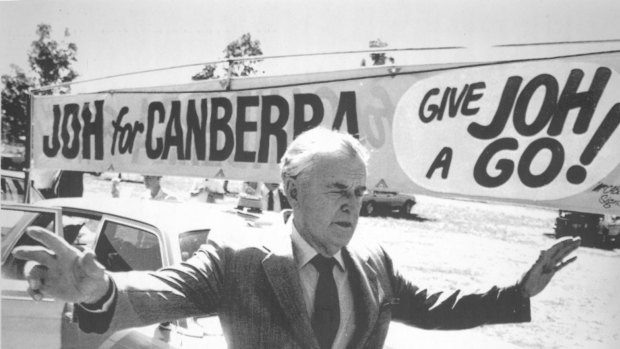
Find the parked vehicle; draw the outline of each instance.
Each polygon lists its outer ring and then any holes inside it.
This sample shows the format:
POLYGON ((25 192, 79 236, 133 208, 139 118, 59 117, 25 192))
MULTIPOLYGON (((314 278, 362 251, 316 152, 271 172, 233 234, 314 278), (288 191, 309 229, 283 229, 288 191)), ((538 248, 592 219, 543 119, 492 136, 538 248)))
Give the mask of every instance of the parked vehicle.
MULTIPOLYGON (((233 210, 223 210, 222 206, 193 203, 173 203, 145 200, 123 199, 100 199, 69 198, 44 200, 35 205, 19 204, 7 204, 2 206, 2 234, 1 245, 2 267, 2 325, 1 348, 87 348, 110 347, 137 348, 226 348, 218 320, 190 318, 163 324, 125 330, 109 335, 79 334, 77 319, 73 315, 73 306, 47 297, 39 302, 34 302, 27 293, 27 283, 24 276, 25 261, 14 258, 11 252, 18 246, 39 244, 24 233, 27 226, 40 226, 53 231, 78 248, 91 248, 95 253, 99 262, 109 271, 154 270, 186 260, 205 242, 212 231, 230 232, 242 237, 256 237, 261 227, 277 224, 278 215, 241 215, 233 210)), ((264 229, 270 234, 277 229, 264 229)))
POLYGON ((363 198, 361 215, 366 216, 371 216, 376 215, 381 212, 386 212, 390 213, 397 210, 401 216, 405 217, 409 215, 412 208, 416 203, 415 197, 411 195, 401 194, 395 191, 381 190, 370 190, 363 198))
POLYGON ((620 216, 597 214, 560 210, 555 223, 555 234, 556 238, 560 238, 564 236, 577 236, 581 237, 583 246, 594 246, 608 248, 620 247, 620 216))
MULTIPOLYGON (((2 169, 1 172, 1 200, 3 203, 8 202, 21 203, 25 202, 24 200, 26 192, 26 186, 25 173, 21 171, 6 170, 2 169)), ((40 191, 35 188, 32 179, 30 182, 30 193, 28 202, 36 202, 44 199, 44 198, 40 191)))
POLYGON ((257 213, 261 213, 263 208, 262 205, 262 200, 260 188, 261 183, 257 182, 244 182, 238 196, 238 200, 237 207, 238 210, 243 210, 247 209, 248 212, 257 213))

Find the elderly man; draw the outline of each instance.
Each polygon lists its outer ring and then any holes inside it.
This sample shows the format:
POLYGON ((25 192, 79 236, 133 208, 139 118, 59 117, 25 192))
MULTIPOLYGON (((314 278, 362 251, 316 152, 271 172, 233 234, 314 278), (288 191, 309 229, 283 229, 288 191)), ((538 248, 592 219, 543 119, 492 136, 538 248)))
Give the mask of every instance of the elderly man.
POLYGON ((82 253, 43 230, 33 228, 29 234, 55 252, 55 257, 42 249, 16 252, 16 257, 34 260, 44 265, 33 269, 30 276, 30 294, 39 299, 42 293, 79 303, 77 312, 82 330, 100 332, 217 312, 230 348, 381 348, 391 319, 424 328, 461 329, 485 324, 528 321, 530 317, 529 299, 543 289, 557 271, 574 259, 563 260, 580 245, 578 239, 563 240, 546 250, 517 284, 504 288, 495 287, 485 293, 465 295, 453 294, 440 302, 438 295, 429 295, 400 275, 386 252, 378 246, 367 246, 352 238, 357 225, 362 196, 365 190, 367 152, 357 140, 350 136, 322 129, 316 129, 300 135, 290 146, 281 161, 281 173, 285 191, 293 210, 293 217, 289 221, 290 240, 278 245, 235 247, 212 241, 184 264, 154 272, 107 273, 96 263, 92 252, 82 253))

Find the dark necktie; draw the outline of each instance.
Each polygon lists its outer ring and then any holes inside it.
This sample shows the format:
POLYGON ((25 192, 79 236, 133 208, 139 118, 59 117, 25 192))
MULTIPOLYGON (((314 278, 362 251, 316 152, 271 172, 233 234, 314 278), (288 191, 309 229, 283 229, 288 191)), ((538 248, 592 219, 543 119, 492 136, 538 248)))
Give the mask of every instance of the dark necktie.
POLYGON ((337 333, 340 321, 340 315, 339 302, 336 284, 333 275, 333 268, 336 262, 334 258, 327 258, 321 255, 317 255, 311 261, 312 265, 318 270, 319 276, 315 294, 314 311, 312 318, 312 326, 315 334, 322 349, 330 349, 337 333))
POLYGON ((273 211, 274 209, 274 195, 273 191, 269 191, 268 193, 268 197, 267 210, 269 211, 273 211))

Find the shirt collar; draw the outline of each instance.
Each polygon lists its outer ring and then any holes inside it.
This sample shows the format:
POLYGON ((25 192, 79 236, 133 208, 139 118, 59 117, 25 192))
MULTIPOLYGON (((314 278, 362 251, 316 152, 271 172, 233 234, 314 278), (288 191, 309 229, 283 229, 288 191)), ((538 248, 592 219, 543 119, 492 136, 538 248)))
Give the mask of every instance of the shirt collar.
MULTIPOLYGON (((293 217, 291 216, 286 224, 289 225, 290 223, 291 237, 293 244, 295 259, 297 264, 298 270, 302 268, 312 260, 318 253, 299 233, 293 223, 293 217)), ((346 271, 341 249, 333 256, 336 260, 338 265, 342 271, 346 271)))

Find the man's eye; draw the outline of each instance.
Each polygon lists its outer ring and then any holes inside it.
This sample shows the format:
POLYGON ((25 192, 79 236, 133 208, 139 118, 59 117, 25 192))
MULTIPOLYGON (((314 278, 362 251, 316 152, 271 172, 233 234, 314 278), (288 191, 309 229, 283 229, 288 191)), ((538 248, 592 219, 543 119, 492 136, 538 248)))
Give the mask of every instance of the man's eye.
POLYGON ((331 191, 328 193, 332 196, 345 196, 347 194, 346 190, 333 190, 335 191, 331 191))

